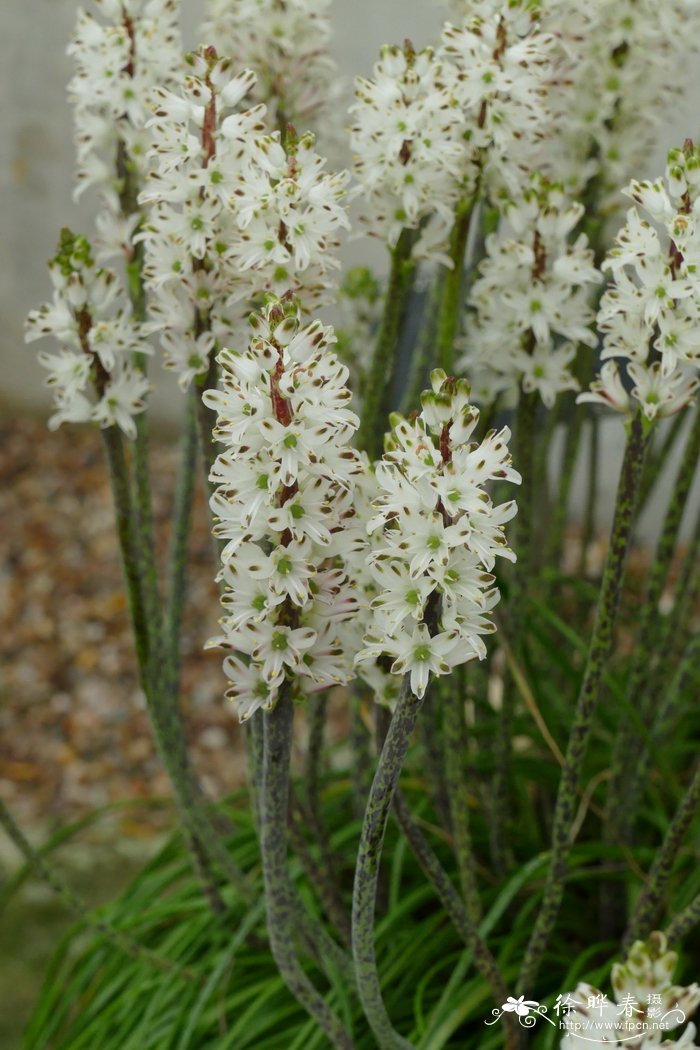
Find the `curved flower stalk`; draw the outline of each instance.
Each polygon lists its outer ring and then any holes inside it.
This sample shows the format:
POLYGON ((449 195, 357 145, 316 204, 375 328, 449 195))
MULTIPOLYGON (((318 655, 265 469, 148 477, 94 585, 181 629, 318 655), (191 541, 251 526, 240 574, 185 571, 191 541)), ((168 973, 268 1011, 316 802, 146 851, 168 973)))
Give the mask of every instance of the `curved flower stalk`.
POLYGON ((469 310, 460 366, 470 380, 476 400, 491 407, 500 396, 516 401, 520 391, 537 393, 547 408, 552 408, 558 394, 579 387, 571 369, 578 343, 594 348, 598 338, 591 328, 594 317, 590 291, 601 279, 585 234, 572 237, 584 213, 583 205, 568 200, 561 185, 550 183, 540 176, 533 176, 521 196, 502 202, 503 220, 498 232, 487 237, 486 253, 468 300, 469 310))
POLYGON ((668 950, 666 935, 655 931, 647 940, 634 942, 624 963, 614 963, 611 976, 613 999, 588 983, 580 983, 573 992, 561 997, 562 1025, 567 1031, 560 1044, 561 1050, 584 1050, 593 1043, 610 1047, 631 1047, 635 1050, 649 1050, 653 1047, 671 1048, 680 1047, 697 1050, 695 1025, 690 1022, 678 1041, 662 1040, 664 1034, 678 1029, 700 1005, 700 988, 696 982, 686 987, 672 984, 678 954, 668 950))
POLYGON ((145 127, 149 117, 148 101, 154 87, 173 82, 182 66, 181 40, 178 26, 179 0, 94 0, 94 6, 108 21, 104 24, 84 10, 79 11, 75 35, 67 50, 77 68, 68 88, 69 98, 74 107, 78 164, 76 197, 90 186, 97 186, 107 211, 101 222, 103 236, 110 245, 126 243, 134 227, 121 227, 118 219, 126 165, 142 178, 145 174, 149 135, 145 127), (121 150, 124 155, 121 159, 121 170, 115 169, 115 160, 121 150))
POLYGON ((258 77, 250 95, 255 101, 266 105, 270 126, 284 131, 288 123, 305 127, 316 122, 336 93, 337 69, 328 51, 331 28, 327 13, 330 0, 208 0, 206 19, 200 30, 200 37, 204 43, 214 42, 221 53, 228 55, 237 68, 251 68, 258 77))
POLYGON ((373 929, 378 875, 385 829, 401 770, 431 674, 444 675, 463 662, 486 656, 483 635, 495 629, 488 617, 499 597, 491 572, 497 556, 515 557, 506 544, 503 526, 517 510, 513 502, 494 507, 484 486, 496 478, 516 483, 521 479, 511 466, 507 446, 509 431, 490 432, 481 444, 469 443, 479 416, 469 403, 469 386, 436 369, 431 376, 432 389, 423 394, 421 415, 411 422, 395 414, 384 457, 375 470, 379 493, 367 531, 374 535, 369 562, 378 593, 371 603, 374 618, 356 662, 361 666, 365 661, 389 660, 392 674, 401 677, 401 688, 379 761, 366 808, 356 866, 353 899, 352 940, 359 995, 368 1019, 381 1048, 405 1050, 412 1045, 396 1033, 384 1006, 376 964, 373 929))
POLYGON ((640 411, 649 423, 682 410, 691 402, 699 385, 700 347, 696 331, 700 322, 700 281, 697 270, 700 259, 700 227, 696 215, 696 203, 700 198, 700 151, 689 142, 682 149, 670 150, 665 178, 650 182, 632 182, 626 192, 635 202, 603 266, 612 276, 612 283, 603 296, 598 317, 598 328, 604 333, 603 366, 590 391, 579 395, 579 400, 600 403, 624 413, 640 411), (622 361, 632 388, 629 394, 616 361, 622 361), (662 227, 662 237, 653 224, 662 227))
POLYGON ((361 469, 360 457, 349 445, 359 420, 348 408, 347 370, 330 351, 335 339, 332 329, 316 321, 301 327, 298 303, 290 298, 272 303, 251 318, 252 341, 245 354, 223 349, 218 358, 222 371, 222 390, 205 392, 204 402, 219 415, 214 436, 227 447, 213 465, 211 480, 217 486, 211 504, 216 520, 214 533, 225 542, 220 579, 224 582, 222 634, 209 644, 235 650, 224 665, 231 682, 230 696, 242 721, 259 709, 273 710, 283 682, 288 678, 303 695, 353 678, 353 650, 349 625, 358 607, 356 589, 344 570, 346 554, 363 541, 353 526, 355 479, 361 469))
POLYGON ((135 416, 145 409, 150 383, 132 363, 132 354, 151 352, 140 325, 133 317, 130 303, 114 272, 96 265, 91 246, 86 238, 63 229, 57 256, 49 264, 54 291, 53 301, 29 313, 26 326, 26 341, 32 341, 48 336, 54 336, 62 346, 58 355, 40 351, 38 360, 48 373, 46 383, 53 390, 55 411, 49 421, 49 427, 54 430, 64 422, 95 424, 102 428, 117 426, 130 440, 136 437, 135 416))
POLYGON ((312 136, 289 137, 285 151, 278 132, 267 134, 264 105, 239 110, 256 81, 251 70, 233 76, 230 63, 210 48, 189 56, 190 71, 178 92, 157 91, 152 170, 142 201, 153 206, 144 233, 147 257, 145 272, 151 294, 151 328, 160 333, 168 367, 177 370, 182 387, 207 373, 215 347, 239 333, 249 301, 258 302, 264 294, 298 293, 305 309, 312 310, 331 289, 330 275, 339 265, 333 254, 340 229, 349 226, 343 201, 347 176, 325 173, 323 159, 314 152, 312 136))

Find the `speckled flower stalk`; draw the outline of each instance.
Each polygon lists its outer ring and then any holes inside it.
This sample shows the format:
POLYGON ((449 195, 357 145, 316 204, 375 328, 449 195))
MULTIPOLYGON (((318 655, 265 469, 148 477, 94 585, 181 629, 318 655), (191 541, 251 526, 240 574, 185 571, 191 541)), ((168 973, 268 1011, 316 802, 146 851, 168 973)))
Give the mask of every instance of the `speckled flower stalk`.
POLYGON ((410 257, 415 236, 412 230, 405 229, 401 234, 396 245, 391 251, 391 265, 383 316, 366 379, 363 395, 363 407, 358 439, 358 447, 367 452, 372 459, 381 455, 386 413, 388 409, 387 396, 394 367, 406 298, 415 268, 415 261, 410 257))
POLYGON ((379 870, 386 828, 402 768, 422 704, 422 699, 415 696, 411 690, 409 673, 403 679, 399 697, 378 762, 365 812, 355 870, 352 913, 352 945, 359 996, 366 1016, 381 1050, 414 1050, 413 1045, 396 1032, 384 1004, 377 968, 374 940, 374 921, 379 870))
MULTIPOLYGON (((645 688, 649 675, 649 657, 657 650, 659 603, 667 581, 700 454, 700 411, 696 408, 672 495, 670 499, 654 558, 648 577, 647 589, 641 612, 641 620, 633 657, 633 662, 627 681, 627 702, 636 706, 640 722, 646 726, 653 724, 656 713, 653 708, 655 694, 645 688)), ((619 726, 613 761, 613 778, 610 784, 606 809, 606 825, 615 827, 623 837, 633 823, 638 797, 639 781, 636 777, 630 778, 630 772, 645 745, 632 723, 624 719, 619 726)))
POLYGON ((700 923, 700 892, 687 907, 676 916, 667 928, 666 933, 669 943, 673 945, 681 943, 686 936, 700 923))
POLYGON ((452 266, 440 275, 440 294, 435 356, 437 364, 449 374, 454 373, 455 357, 455 342, 458 332, 463 300, 464 268, 465 258, 475 198, 458 205, 453 227, 451 232, 448 255, 452 266))
MULTIPOLYGON (((394 802, 394 809, 397 820, 421 869, 436 893, 455 928, 469 950, 473 953, 476 966, 489 987, 495 1002, 499 1005, 507 1000, 508 992, 497 963, 479 930, 478 925, 470 918, 464 903, 415 820, 401 791, 397 790, 394 802)), ((515 1018, 505 1014, 503 1020, 505 1031, 505 1050, 516 1050, 520 1045, 520 1035, 515 1018)))
POLYGON ((638 898, 623 941, 623 948, 627 948, 637 939, 646 937, 654 929, 674 864, 700 806, 700 764, 698 762, 691 782, 672 819, 661 847, 655 857, 643 890, 638 898))
POLYGON ((260 834, 270 947, 281 975, 292 994, 317 1022, 337 1050, 353 1050, 354 1044, 350 1036, 303 971, 295 949, 294 899, 290 889, 287 849, 287 826, 289 799, 289 767, 292 737, 293 708, 290 687, 281 688, 274 710, 264 713, 264 743, 260 806, 260 834))
POLYGON ((611 650, 640 480, 651 428, 638 411, 631 420, 618 488, 610 544, 603 575, 594 625, 581 688, 570 734, 557 797, 552 832, 552 852, 543 898, 528 945, 518 981, 518 995, 532 989, 560 908, 570 852, 572 847, 571 830, 578 802, 577 793, 583 764, 592 728, 605 668, 611 650))

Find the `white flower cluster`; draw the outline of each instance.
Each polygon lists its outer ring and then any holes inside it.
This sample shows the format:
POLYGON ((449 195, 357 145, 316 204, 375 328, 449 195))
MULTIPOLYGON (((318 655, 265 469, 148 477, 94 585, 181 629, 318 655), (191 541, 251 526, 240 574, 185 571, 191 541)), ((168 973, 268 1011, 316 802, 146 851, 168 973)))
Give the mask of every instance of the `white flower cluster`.
POLYGON ((504 218, 498 231, 487 238, 485 256, 471 290, 461 368, 468 377, 478 401, 491 405, 504 391, 517 397, 517 390, 536 391, 550 408, 560 392, 579 387, 570 370, 579 343, 595 348, 598 336, 590 329, 595 316, 589 289, 601 280, 585 235, 572 236, 584 212, 582 204, 570 202, 560 186, 535 176, 520 197, 502 204, 504 218))
POLYGON ((402 229, 422 229, 413 255, 439 257, 458 202, 471 198, 484 167, 491 182, 517 184, 532 167, 532 161, 549 121, 546 100, 555 46, 554 36, 537 31, 527 12, 527 4, 516 1, 484 16, 471 18, 462 26, 445 25, 439 49, 427 48, 417 53, 410 44, 384 47, 371 79, 356 79, 356 102, 352 108, 351 144, 355 157, 355 174, 367 197, 368 211, 363 217, 371 233, 395 245, 402 229))
POLYGON ((220 52, 230 57, 237 68, 251 68, 258 77, 251 96, 266 105, 271 125, 282 128, 288 122, 304 128, 333 97, 337 81, 336 68, 328 52, 328 43, 331 32, 327 11, 331 0, 209 0, 207 18, 200 31, 200 37, 205 44, 214 43, 220 52))
POLYGON ((64 229, 58 254, 49 266, 54 292, 53 301, 29 313, 25 336, 28 342, 51 335, 62 345, 59 354, 39 352, 38 360, 48 372, 47 383, 53 390, 56 411, 49 420, 49 427, 54 430, 63 422, 91 422, 102 427, 119 426, 130 439, 137 435, 133 417, 144 409, 149 385, 144 375, 132 362, 132 352, 149 353, 151 348, 143 338, 140 325, 132 317, 130 305, 113 271, 96 267, 87 239, 64 229))
POLYGON ((232 684, 228 693, 243 721, 259 708, 272 709, 285 677, 298 679, 301 691, 314 691, 347 681, 353 676, 353 647, 346 626, 358 609, 355 587, 342 566, 349 550, 366 541, 356 523, 353 506, 355 478, 363 469, 361 458, 349 445, 359 421, 347 406, 351 396, 346 386, 347 371, 330 349, 335 340, 333 330, 316 321, 301 328, 298 305, 290 298, 272 303, 251 319, 253 334, 249 349, 244 354, 225 349, 217 357, 222 369, 222 389, 204 392, 205 403, 219 414, 215 435, 226 447, 212 468, 211 479, 218 486, 210 504, 216 518, 214 533, 225 541, 220 578, 225 583, 223 633, 209 644, 236 650, 223 664, 232 684))
POLYGON ((586 983, 579 984, 574 992, 562 998, 560 1015, 567 1032, 560 1045, 562 1050, 587 1050, 593 1044, 612 1048, 622 1047, 640 1050, 683 1048, 697 1050, 695 1024, 689 1024, 678 1041, 664 1040, 664 1035, 679 1028, 700 1004, 700 988, 697 983, 685 987, 672 984, 678 954, 668 950, 665 935, 656 931, 646 942, 639 941, 634 944, 624 964, 615 964, 612 969, 613 1001, 597 989, 586 983))
POLYGON ((637 401, 648 420, 675 414, 691 401, 699 385, 697 373, 700 363, 700 221, 697 216, 700 199, 700 151, 689 142, 681 149, 670 150, 665 178, 650 182, 632 182, 626 192, 635 202, 604 264, 614 280, 602 298, 597 325, 604 335, 603 368, 588 393, 581 394, 578 400, 600 402, 627 413, 637 401), (628 396, 615 360, 622 359, 633 390, 628 396), (652 223, 662 228, 662 237, 652 223))
POLYGON ((470 152, 465 137, 465 120, 456 95, 456 72, 452 66, 439 60, 431 47, 417 53, 408 42, 404 47, 385 45, 370 79, 358 77, 356 81, 356 102, 351 108, 350 144, 354 154, 354 171, 365 195, 366 213, 361 217, 371 233, 394 247, 403 228, 417 229, 432 220, 414 248, 414 256, 427 255, 436 243, 440 244, 451 224, 456 204, 473 186, 475 176, 469 167, 470 152))
POLYGON ((374 502, 375 512, 367 527, 373 538, 369 565, 378 592, 371 604, 373 617, 357 660, 362 675, 364 662, 388 661, 392 675, 410 674, 411 690, 421 698, 431 675, 447 674, 454 666, 486 655, 482 636, 495 630, 488 616, 500 597, 491 574, 497 556, 515 557, 507 545, 502 526, 517 512, 513 501, 495 507, 485 489, 487 482, 497 479, 520 483, 507 449, 510 431, 490 432, 481 443, 470 442, 480 414, 469 404, 469 387, 465 381, 450 379, 439 369, 431 373, 432 389, 422 395, 422 412, 413 422, 396 415, 385 455, 375 469, 379 495, 374 502))
POLYGON ((531 166, 562 182, 572 197, 581 198, 588 183, 596 178, 595 193, 602 208, 619 205, 619 191, 654 151, 660 121, 678 97, 700 46, 700 6, 696 0, 594 0, 541 0, 536 4, 505 5, 502 0, 453 0, 451 7, 456 24, 477 17, 519 19, 523 25, 527 11, 536 19, 538 31, 554 40, 553 73, 547 84, 548 127, 539 158, 531 166))
POLYGON ((554 76, 557 41, 553 34, 542 31, 532 15, 532 5, 526 0, 510 0, 493 10, 486 9, 456 27, 447 23, 443 32, 440 56, 454 66, 457 72, 457 95, 471 150, 482 156, 488 182, 496 187, 506 185, 513 191, 519 188, 523 180, 535 167, 540 142, 549 132, 551 117, 548 102, 550 84, 554 76))
MULTIPOLYGON (((94 0, 95 8, 109 21, 102 23, 83 9, 79 11, 76 31, 68 50, 77 67, 69 85, 69 97, 74 107, 78 164, 76 196, 92 185, 98 185, 109 210, 119 212, 120 182, 127 164, 143 175, 149 135, 144 127, 150 115, 147 102, 155 85, 168 84, 177 74, 182 64, 181 45, 178 24, 179 0, 94 0)), ((121 234, 128 241, 128 230, 121 234)))
POLYGON ((206 372, 214 346, 236 337, 250 302, 259 303, 265 294, 298 294, 306 311, 321 303, 332 286, 329 274, 339 266, 334 254, 340 230, 348 226, 344 200, 347 174, 328 174, 309 134, 282 145, 279 133, 267 134, 263 104, 239 112, 239 106, 256 81, 250 69, 233 77, 229 60, 219 59, 211 47, 188 57, 190 69, 179 92, 159 90, 153 127, 153 169, 141 200, 152 207, 142 235, 146 245, 145 273, 151 296, 151 330, 159 332, 168 366, 178 371, 181 384, 186 387, 193 377, 206 372))

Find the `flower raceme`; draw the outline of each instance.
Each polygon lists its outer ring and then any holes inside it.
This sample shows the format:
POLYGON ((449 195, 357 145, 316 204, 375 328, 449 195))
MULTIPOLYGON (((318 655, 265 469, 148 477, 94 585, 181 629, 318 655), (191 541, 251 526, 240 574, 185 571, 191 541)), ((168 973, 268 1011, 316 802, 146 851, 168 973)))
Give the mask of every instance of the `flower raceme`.
POLYGON ((259 306, 265 295, 298 294, 306 311, 325 299, 332 284, 329 276, 339 265, 334 255, 340 230, 348 226, 344 203, 347 175, 326 173, 324 160, 315 152, 313 136, 288 133, 284 147, 279 132, 268 134, 263 104, 242 108, 257 79, 250 69, 234 75, 229 61, 209 47, 188 57, 189 71, 178 91, 163 89, 157 92, 153 122, 152 170, 141 200, 151 209, 142 235, 146 246, 145 273, 151 295, 151 330, 159 332, 168 366, 178 372, 182 387, 207 371, 214 347, 245 336, 244 318, 251 304, 259 306))
POLYGON ((317 321, 301 326, 298 303, 290 297, 274 301, 251 318, 252 338, 244 353, 223 349, 218 357, 222 375, 221 389, 204 393, 205 403, 219 414, 215 435, 225 447, 213 466, 210 479, 217 485, 211 504, 216 520, 214 533, 224 541, 220 579, 224 583, 222 633, 209 644, 235 650, 223 664, 232 684, 228 692, 242 721, 259 709, 273 709, 284 679, 296 680, 300 691, 316 691, 352 679, 354 646, 350 623, 358 608, 357 587, 344 568, 348 552, 366 541, 357 525, 353 501, 356 476, 364 469, 360 456, 349 446, 359 421, 348 407, 347 370, 330 350, 335 340, 332 329, 317 321))
POLYGON ((125 165, 133 165, 140 176, 144 176, 149 137, 146 124, 151 115, 148 104, 153 88, 173 83, 182 65, 181 39, 178 26, 179 0, 94 0, 94 5, 106 21, 102 22, 85 10, 79 10, 76 30, 68 51, 75 64, 75 72, 67 91, 74 108, 78 165, 76 197, 93 184, 99 188, 108 214, 118 215, 125 165), (120 147, 125 154, 115 167, 120 147))
POLYGON ((508 450, 509 430, 491 431, 481 443, 470 442, 480 415, 469 403, 469 386, 465 381, 450 379, 439 368, 431 374, 432 389, 422 395, 422 412, 412 420, 394 415, 384 457, 375 469, 378 494, 368 528, 373 542, 368 564, 376 586, 370 623, 357 662, 360 675, 368 664, 372 675, 376 661, 389 661, 392 675, 410 674, 412 692, 422 698, 430 676, 449 673, 454 666, 486 655, 482 636, 495 630, 488 617, 500 597, 491 573, 497 557, 516 558, 507 545, 502 526, 517 512, 513 501, 494 507, 485 486, 495 478, 517 484, 522 480, 512 466, 508 450))
POLYGON ((583 205, 569 201, 562 188, 536 175, 519 197, 502 202, 503 220, 500 230, 487 238, 485 255, 470 294, 467 330, 463 343, 466 350, 460 364, 471 380, 479 401, 491 405, 502 392, 517 396, 518 389, 537 392, 546 406, 552 408, 558 394, 579 386, 570 369, 578 344, 596 347, 598 338, 591 326, 595 318, 589 290, 601 281, 585 234, 572 235, 584 213, 583 205))
POLYGON ((602 299, 598 316, 598 328, 603 334, 603 366, 590 391, 579 395, 579 400, 602 403, 626 413, 637 403, 648 421, 674 414, 688 405, 699 386, 700 348, 700 226, 697 215, 700 198, 700 150, 688 143, 681 149, 670 150, 665 178, 650 182, 632 182, 625 193, 635 201, 603 266, 613 278, 602 299), (629 395, 619 373, 618 360, 623 361, 632 387, 629 395))
POLYGON ((54 291, 53 301, 29 313, 26 328, 26 342, 53 335, 62 346, 59 355, 42 352, 38 355, 39 363, 48 370, 47 385, 53 389, 55 410, 49 421, 50 428, 55 429, 64 422, 91 422, 104 428, 117 425, 130 439, 136 436, 134 416, 145 409, 149 384, 142 371, 133 364, 133 352, 148 353, 152 351, 143 335, 141 325, 133 319, 130 304, 115 272, 96 266, 90 245, 86 238, 63 230, 57 256, 49 265, 54 291))
POLYGON ((336 67, 327 50, 331 31, 327 11, 331 0, 209 0, 207 18, 199 34, 205 42, 215 41, 218 49, 229 56, 238 68, 252 68, 257 76, 252 98, 266 105, 271 126, 283 128, 287 122, 307 126, 310 118, 317 117, 333 95, 337 80, 336 67))

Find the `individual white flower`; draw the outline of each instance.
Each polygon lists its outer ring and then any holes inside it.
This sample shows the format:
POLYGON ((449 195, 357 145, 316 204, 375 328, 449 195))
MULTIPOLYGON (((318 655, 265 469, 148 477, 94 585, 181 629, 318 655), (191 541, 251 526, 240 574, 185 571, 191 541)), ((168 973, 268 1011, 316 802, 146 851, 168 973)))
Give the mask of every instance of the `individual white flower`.
MULTIPOLYGON (((248 655, 240 689, 235 681, 230 692, 240 717, 247 718, 256 708, 273 708, 285 676, 303 693, 347 681, 353 676, 353 658, 359 644, 353 622, 360 604, 355 582, 345 569, 349 553, 361 559, 367 539, 357 527, 353 496, 356 479, 364 465, 349 444, 359 421, 348 409, 347 371, 333 355, 334 332, 316 321, 302 327, 298 305, 290 298, 272 302, 251 320, 251 339, 246 352, 222 351, 218 358, 222 373, 222 389, 204 392, 204 402, 218 413, 215 437, 226 446, 212 468, 211 479, 217 487, 211 502, 215 534, 225 540, 220 578, 224 586, 222 632, 212 643, 248 655)), ((229 661, 225 668, 238 668, 229 661)))
POLYGON ((469 403, 469 387, 463 380, 448 379, 442 369, 431 373, 432 389, 422 395, 422 414, 412 421, 394 415, 383 459, 376 469, 377 495, 373 501, 376 512, 368 524, 373 546, 369 559, 371 581, 366 588, 372 616, 366 620, 364 646, 357 657, 358 673, 370 683, 382 685, 377 699, 387 698, 382 678, 383 664, 387 661, 393 675, 411 674, 411 690, 422 697, 431 674, 446 674, 456 665, 486 655, 482 635, 495 630, 488 616, 500 597, 490 571, 497 556, 513 556, 503 536, 503 523, 515 513, 514 503, 494 507, 484 486, 497 478, 519 484, 520 478, 511 465, 507 446, 508 432, 490 433, 482 444, 468 443, 479 416, 469 403))

